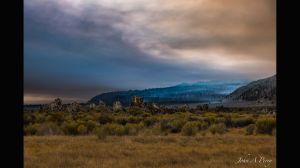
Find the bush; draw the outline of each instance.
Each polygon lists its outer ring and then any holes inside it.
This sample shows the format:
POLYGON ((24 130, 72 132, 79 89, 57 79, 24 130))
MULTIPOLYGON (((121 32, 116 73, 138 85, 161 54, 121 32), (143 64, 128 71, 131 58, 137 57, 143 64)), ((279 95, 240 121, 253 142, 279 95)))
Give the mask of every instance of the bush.
POLYGON ((143 119, 144 118, 131 116, 129 117, 128 118, 128 123, 140 123, 143 119))
POLYGON ((168 121, 164 119, 160 121, 158 127, 160 131, 160 132, 164 132, 168 131, 168 121))
POLYGON ((100 139, 104 139, 108 136, 106 135, 109 135, 108 130, 102 126, 103 127, 100 126, 95 129, 95 133, 99 140, 100 139))
POLYGON ((261 118, 263 119, 258 119, 256 123, 256 128, 257 126, 256 133, 261 134, 269 134, 271 135, 274 128, 275 128, 276 124, 276 120, 273 118, 261 118))
POLYGON ((143 120, 145 121, 143 121, 145 126, 148 127, 153 126, 157 121, 157 119, 153 117, 147 117, 147 118, 143 120))
POLYGON ((187 122, 192 120, 192 116, 191 113, 187 113, 188 114, 185 114, 184 119, 186 122, 187 120, 187 122))
POLYGON ((240 118, 232 119, 232 126, 235 127, 244 127, 248 125, 253 124, 255 123, 254 119, 249 117, 245 117, 247 118, 240 118))
POLYGON ((128 109, 128 113, 131 115, 136 116, 144 113, 142 109, 138 107, 131 107, 128 109))
POLYGON ((137 124, 126 124, 124 130, 125 128, 124 133, 126 135, 137 135, 140 129, 141 129, 141 125, 137 124))
POLYGON ((48 122, 55 122, 60 124, 64 121, 64 117, 63 113, 58 112, 54 112, 49 114, 48 115, 46 119, 48 122))
POLYGON ((126 128, 122 125, 116 124, 107 124, 100 127, 105 130, 103 131, 107 133, 107 135, 114 135, 121 136, 126 134, 125 129, 126 128))
POLYGON ((181 131, 181 134, 185 136, 195 136, 198 130, 198 123, 196 122, 187 122, 183 127, 181 131))
POLYGON ((78 133, 78 129, 77 131, 78 124, 76 122, 72 121, 70 122, 65 122, 62 127, 63 127, 63 132, 67 135, 77 135, 78 133))
POLYGON ((24 125, 30 124, 31 123, 35 123, 35 116, 31 114, 24 114, 24 120, 23 118, 24 125))
POLYGON ((24 135, 35 135, 36 134, 39 127, 39 124, 31 124, 27 126, 24 128, 24 135))
POLYGON ((117 124, 126 125, 128 122, 128 118, 126 117, 117 117, 114 119, 117 124))
POLYGON ((103 113, 99 116, 98 121, 100 124, 104 124, 111 123, 113 120, 111 116, 107 114, 103 113))
POLYGON ((208 117, 203 118, 203 121, 208 123, 208 125, 212 125, 215 124, 216 121, 216 117, 210 116, 208 117))
POLYGON ((214 124, 209 127, 209 131, 213 134, 218 133, 218 134, 222 134, 226 132, 227 130, 226 129, 226 125, 224 123, 220 123, 218 124, 214 124))
POLYGON ((226 127, 232 127, 233 123, 232 118, 230 115, 227 115, 223 118, 225 118, 224 125, 225 123, 226 127))
POLYGON ((40 125, 37 130, 36 134, 39 135, 58 135, 62 134, 62 131, 58 125, 52 122, 48 122, 50 123, 45 123, 40 125))
POLYGON ((198 129, 201 130, 206 130, 208 127, 208 123, 206 122, 198 122, 198 129))
POLYGON ((255 124, 251 124, 247 126, 245 130, 246 131, 246 135, 253 135, 254 132, 256 128, 256 125, 255 124))
POLYGON ((169 122, 168 122, 167 126, 170 131, 170 132, 175 133, 176 133, 180 132, 185 123, 185 121, 181 120, 174 120, 169 122))
POLYGON ((44 123, 46 120, 46 116, 43 114, 37 114, 36 117, 36 121, 34 122, 39 123, 44 123))
POLYGON ((87 132, 89 133, 93 132, 97 125, 98 124, 94 121, 90 120, 86 122, 87 132))
POLYGON ((79 134, 87 134, 87 127, 81 124, 81 125, 78 126, 77 131, 79 134))

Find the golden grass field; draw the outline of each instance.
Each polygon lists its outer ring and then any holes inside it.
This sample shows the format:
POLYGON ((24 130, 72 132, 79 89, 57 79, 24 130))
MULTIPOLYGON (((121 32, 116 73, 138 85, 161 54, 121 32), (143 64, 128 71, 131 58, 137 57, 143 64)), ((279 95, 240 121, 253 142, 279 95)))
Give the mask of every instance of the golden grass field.
POLYGON ((153 135, 149 136, 144 135, 132 136, 110 136, 103 140, 100 140, 95 136, 24 136, 24 160, 25 168, 157 168, 232 168, 247 168, 270 167, 274 168, 276 164, 276 145, 275 136, 265 135, 254 135, 248 136, 241 134, 241 130, 234 129, 223 135, 215 135, 207 134, 203 136, 199 134, 194 137, 187 137, 174 134, 170 134, 166 136, 157 136, 153 135), (251 163, 237 163, 240 157, 247 158, 251 163), (261 156, 268 160, 272 160, 270 164, 259 157, 261 156), (255 156, 257 160, 254 161, 255 156))

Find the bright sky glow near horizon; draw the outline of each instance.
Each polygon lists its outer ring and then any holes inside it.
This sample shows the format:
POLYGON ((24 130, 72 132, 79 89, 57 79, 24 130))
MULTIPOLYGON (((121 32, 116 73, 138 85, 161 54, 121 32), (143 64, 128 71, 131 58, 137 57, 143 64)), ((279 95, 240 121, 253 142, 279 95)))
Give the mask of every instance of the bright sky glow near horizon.
POLYGON ((24 103, 43 103, 51 101, 56 97, 60 97, 66 102, 75 100, 83 102, 100 93, 111 91, 152 88, 170 86, 185 82, 193 82, 209 80, 255 80, 276 74, 276 0, 150 0, 24 0, 24 103))

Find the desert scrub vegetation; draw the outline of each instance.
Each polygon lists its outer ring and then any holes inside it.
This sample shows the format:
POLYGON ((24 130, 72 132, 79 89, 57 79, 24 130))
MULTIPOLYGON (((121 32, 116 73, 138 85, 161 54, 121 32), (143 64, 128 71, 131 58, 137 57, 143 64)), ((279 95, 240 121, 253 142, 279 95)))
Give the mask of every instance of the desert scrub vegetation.
POLYGON ((39 135, 60 135, 62 134, 62 130, 60 129, 58 125, 52 122, 47 122, 49 123, 40 124, 40 125, 37 130, 36 134, 39 135))
POLYGON ((258 119, 256 123, 256 133, 261 134, 269 134, 271 135, 273 131, 274 130, 276 125, 276 121, 275 118, 260 118, 262 119, 258 119))
POLYGON ((254 134, 256 129, 256 125, 255 124, 252 124, 248 125, 245 129, 245 134, 248 135, 253 135, 254 134))
MULTIPOLYGON (((223 130, 238 128, 242 128, 245 130, 250 125, 254 124, 256 128, 254 132, 260 134, 272 134, 272 131, 276 124, 275 117, 265 114, 254 114, 247 112, 236 112, 232 113, 226 112, 205 112, 197 113, 176 111, 173 113, 158 113, 154 114, 143 110, 140 108, 131 108, 116 112, 111 111, 91 110, 84 112, 73 113, 63 112, 52 112, 42 111, 28 112, 24 113, 24 136, 37 135, 41 136, 46 135, 70 135, 74 136, 87 135, 97 135, 96 131, 100 126, 104 129, 101 134, 108 136, 118 136, 146 134, 158 135, 177 134, 186 135, 186 130, 193 130, 190 132, 210 132, 214 134, 222 134, 227 132, 223 130), (192 127, 197 127, 197 129, 191 128, 192 127)), ((192 136, 195 133, 191 133, 192 136)))
POLYGON ((197 134, 199 126, 199 123, 197 122, 187 122, 183 127, 181 133, 182 135, 187 136, 195 136, 197 134))
POLYGON ((212 125, 208 128, 209 130, 212 134, 217 134, 215 133, 220 134, 224 134, 227 130, 226 125, 224 123, 220 123, 218 124, 214 124, 212 125))

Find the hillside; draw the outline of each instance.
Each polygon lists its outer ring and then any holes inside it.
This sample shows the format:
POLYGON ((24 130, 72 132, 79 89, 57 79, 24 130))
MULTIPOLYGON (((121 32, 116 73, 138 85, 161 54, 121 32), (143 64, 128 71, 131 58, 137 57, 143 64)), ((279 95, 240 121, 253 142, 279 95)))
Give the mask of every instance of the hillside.
POLYGON ((162 88, 156 88, 141 90, 134 90, 114 92, 103 93, 96 96, 91 99, 89 103, 97 103, 101 100, 110 105, 115 101, 119 100, 125 106, 129 105, 131 101, 131 97, 135 95, 143 97, 145 102, 153 102, 165 104, 187 103, 198 102, 217 102, 222 101, 223 98, 237 88, 246 84, 248 81, 211 81, 207 82, 198 82, 189 84, 185 83, 174 86, 162 88))
POLYGON ((239 101, 259 101, 257 100, 264 101, 275 101, 276 99, 276 75, 270 77, 263 79, 262 79, 252 82, 245 86, 243 86, 239 88, 233 92, 228 96, 227 97, 228 100, 239 101))

